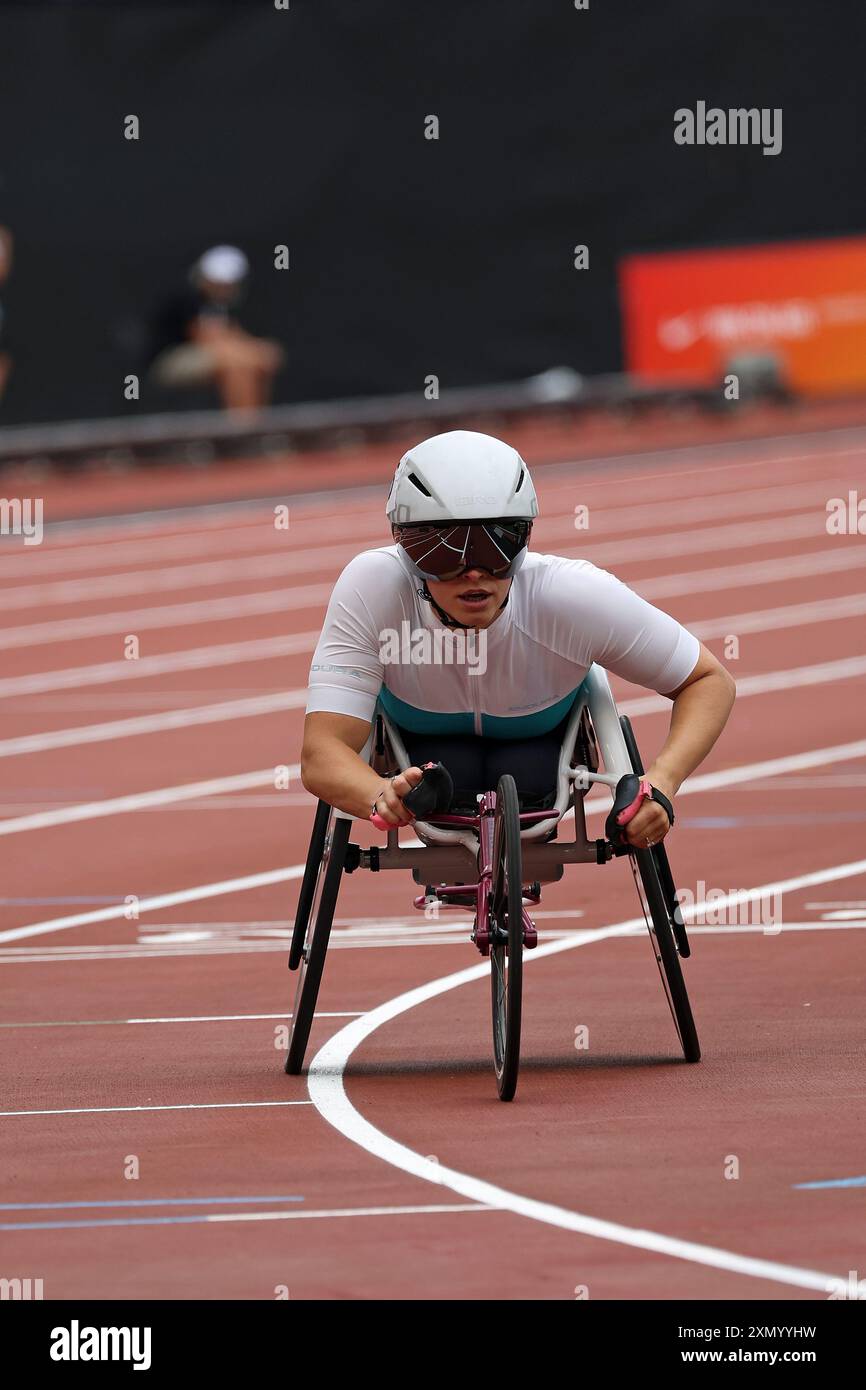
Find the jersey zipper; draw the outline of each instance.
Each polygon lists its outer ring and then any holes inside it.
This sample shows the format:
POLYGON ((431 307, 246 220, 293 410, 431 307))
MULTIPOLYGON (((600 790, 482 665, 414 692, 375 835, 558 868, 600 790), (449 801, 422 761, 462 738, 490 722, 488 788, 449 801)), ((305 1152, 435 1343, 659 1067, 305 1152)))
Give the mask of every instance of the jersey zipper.
POLYGON ((480 677, 472 674, 472 671, 467 661, 467 679, 471 688, 472 703, 474 719, 474 731, 476 736, 482 736, 482 720, 480 695, 478 693, 480 685, 480 677))

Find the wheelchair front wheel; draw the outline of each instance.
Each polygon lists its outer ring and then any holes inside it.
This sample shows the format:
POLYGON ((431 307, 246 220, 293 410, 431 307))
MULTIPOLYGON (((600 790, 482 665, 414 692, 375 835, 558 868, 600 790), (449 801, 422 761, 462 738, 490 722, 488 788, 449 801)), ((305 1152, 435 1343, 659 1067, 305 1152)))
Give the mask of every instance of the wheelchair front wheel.
MULTIPOLYGON (((685 929, 680 915, 674 886, 664 845, 644 850, 632 850, 629 857, 659 973, 686 1061, 692 1063, 699 1062, 701 1055, 700 1045, 679 957, 690 954, 685 929)), ((644 769, 630 721, 627 716, 620 716, 620 722, 633 771, 642 776, 644 769)))
POLYGON ((673 927, 667 908, 659 877, 657 864, 650 850, 636 850, 629 856, 632 866, 662 983, 686 1061, 692 1063, 700 1061, 701 1050, 674 936, 673 927))
POLYGON ((493 869, 490 894, 490 958, 494 1063, 500 1100, 510 1101, 515 1095, 519 1066, 522 1002, 523 928, 522 857, 518 793, 513 775, 502 775, 497 788, 493 840, 493 869))
POLYGON ((285 1069, 288 1074, 300 1074, 314 1017, 330 934, 345 862, 351 823, 350 819, 334 817, 332 808, 321 802, 320 808, 325 805, 327 813, 324 838, 307 907, 303 943, 298 960, 298 976, 285 1069))
POLYGON ((314 896, 319 879, 328 831, 332 818, 332 806, 320 799, 317 806, 295 917, 288 962, 289 970, 296 970, 300 962, 314 896))

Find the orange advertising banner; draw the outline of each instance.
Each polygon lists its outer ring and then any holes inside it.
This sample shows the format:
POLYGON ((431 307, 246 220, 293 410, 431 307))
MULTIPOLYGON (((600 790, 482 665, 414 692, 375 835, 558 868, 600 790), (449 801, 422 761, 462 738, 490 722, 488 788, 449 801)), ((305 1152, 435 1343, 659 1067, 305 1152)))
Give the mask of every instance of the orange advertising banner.
POLYGON ((749 247, 638 255, 625 258, 619 268, 627 370, 649 377, 708 383, 720 382, 730 359, 749 352, 772 351, 778 359, 786 382, 793 390, 808 394, 825 394, 866 388, 866 237, 805 242, 766 244, 749 247))

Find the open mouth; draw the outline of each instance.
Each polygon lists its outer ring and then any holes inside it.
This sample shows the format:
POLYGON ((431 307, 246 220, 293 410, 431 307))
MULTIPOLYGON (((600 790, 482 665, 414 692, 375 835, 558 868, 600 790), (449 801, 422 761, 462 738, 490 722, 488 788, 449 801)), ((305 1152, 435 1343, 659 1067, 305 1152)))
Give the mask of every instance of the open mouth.
POLYGON ((487 601, 491 596, 489 591, 479 590, 472 590, 460 593, 458 597, 461 601, 469 603, 479 603, 487 601))

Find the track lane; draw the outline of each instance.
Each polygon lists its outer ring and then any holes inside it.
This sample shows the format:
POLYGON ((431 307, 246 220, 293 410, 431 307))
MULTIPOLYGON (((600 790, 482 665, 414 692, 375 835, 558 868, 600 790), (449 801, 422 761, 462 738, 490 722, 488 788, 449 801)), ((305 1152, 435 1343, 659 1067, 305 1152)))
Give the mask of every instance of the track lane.
MULTIPOLYGON (((296 1222, 292 1227, 294 1296, 364 1297, 379 1294, 443 1297, 450 1289, 469 1297, 497 1249, 516 1239, 527 1252, 533 1292, 546 1297, 572 1297, 575 1283, 591 1281, 592 1296, 648 1297, 659 1258, 633 1252, 599 1251, 599 1243, 553 1231, 532 1232, 527 1222, 498 1213, 484 1215, 394 1216, 383 1230, 384 1217, 346 1218, 338 1229, 326 1221, 296 1222), (386 1239, 392 1253, 391 1266, 384 1270, 376 1253, 386 1239), (483 1236, 478 1226, 492 1222, 483 1236)), ((141 875, 143 863, 155 891, 195 880, 193 868, 212 880, 215 849, 222 864, 245 871, 302 861, 310 816, 301 799, 285 806, 277 821, 274 808, 233 810, 227 799, 223 808, 195 811, 163 810, 125 816, 113 823, 46 828, 15 841, 24 887, 43 882, 60 896, 114 889, 141 875)), ((785 1063, 799 1015, 770 992, 772 1032, 762 1040, 751 1039, 747 1056, 736 1050, 736 1030, 751 1029, 764 996, 742 991, 742 970, 765 990, 770 950, 785 964, 783 1000, 793 999, 803 980, 815 981, 824 1015, 804 1060, 798 1051, 797 1075, 812 1080, 812 1068, 827 1064, 839 1033, 850 1034, 850 1011, 862 983, 853 962, 857 957, 855 930, 828 933, 791 933, 789 938, 701 935, 689 970, 695 974, 694 992, 705 999, 711 1034, 721 1068, 712 1085, 736 1081, 760 1102, 761 1089, 785 1063), (835 1013, 831 1007, 833 981, 846 979, 835 1013)), ((784 822, 772 780, 765 785, 698 795, 684 804, 680 824, 687 832, 676 839, 677 874, 696 883, 701 877, 727 889, 758 881, 757 869, 803 861, 829 863, 845 843, 858 842, 862 786, 835 782, 823 788, 808 782, 808 807, 785 807, 789 820, 784 822), (754 816, 770 817, 757 825, 754 816)), ((628 481, 630 506, 662 507, 667 489, 673 514, 681 497, 696 512, 707 511, 706 495, 727 493, 726 507, 734 506, 738 486, 806 487, 817 505, 808 522, 820 521, 820 495, 825 477, 857 479, 864 452, 830 439, 822 450, 812 445, 759 447, 738 458, 736 452, 682 456, 650 464, 614 464, 610 476, 569 477, 564 469, 554 497, 559 513, 546 537, 540 526, 535 540, 540 548, 565 549, 570 509, 586 497, 598 500, 597 517, 607 498, 611 535, 652 537, 652 528, 638 520, 631 528, 620 504, 623 485, 628 481)), ((166 731, 93 749, 63 749, 9 760, 6 768, 18 778, 17 793, 50 795, 73 787, 79 797, 122 793, 265 766, 273 759, 288 763, 296 758, 301 712, 227 725, 214 768, 214 741, 210 730, 166 731)), ((279 954, 201 955, 73 962, 57 969, 46 963, 14 967, 28 998, 72 1007, 72 1014, 95 1017, 108 989, 118 1000, 135 999, 134 1013, 175 1013, 179 989, 191 1013, 274 1012, 274 988, 288 998, 279 954), (245 1008, 236 1008, 242 994, 245 1008)), ((127 1296, 187 1296, 191 1286, 210 1297, 225 1289, 245 1297, 285 1261, 284 1222, 207 1227, 183 1226, 166 1242, 165 1230, 135 1229, 134 1257, 109 1286, 127 1296)), ((585 1006, 597 1005, 596 1028, 607 1028, 609 1065, 592 1070, 588 1108, 604 1114, 605 1097, 618 1104, 624 1086, 629 1102, 657 1098, 657 1069, 618 1067, 617 1056, 641 1055, 658 1028, 659 1048, 669 1027, 645 942, 643 959, 639 963, 636 940, 593 946, 600 963, 585 979, 585 1006)), ((415 1093, 414 1107, 399 1099, 392 1112, 413 1119, 419 1135, 432 1114, 449 1115, 452 1142, 491 1107, 484 1008, 469 1007, 427 1019, 411 1045, 427 1044, 408 1080, 415 1093), (440 1035, 461 1041, 464 1063, 443 1071, 429 1062, 440 1035)), ((259 1191, 284 1190, 265 1181, 273 1155, 286 1156, 286 1143, 275 1144, 270 1115, 262 1113, 251 1132, 247 1127, 254 1111, 243 1112, 243 1126, 227 1119, 231 1111, 191 1112, 182 1122, 172 1113, 161 1114, 161 1138, 142 1129, 135 1131, 140 1146, 148 1153, 153 1142, 153 1166, 165 1196, 167 1183, 176 1190, 193 1172, 198 1191, 220 1191, 200 1178, 202 1153, 211 1153, 219 1171, 225 1171, 228 1154, 242 1156, 262 1180, 259 1191)), ((256 1059, 250 1070, 284 1099, 296 1079, 283 1077, 270 1033, 266 1069, 257 1068, 266 1044, 258 1030, 274 1026, 270 1022, 192 1025, 181 1039, 185 1024, 153 1031, 164 1039, 147 1045, 148 1068, 111 1069, 117 1091, 141 1089, 142 1076, 163 1078, 174 1057, 198 1084, 209 1087, 223 1068, 229 1091, 235 1088, 237 1060, 256 1059), (209 1025, 222 1033, 235 1029, 235 1041, 203 1042, 200 1035, 209 1025), (214 1061, 211 1079, 200 1079, 202 1056, 214 1061)), ((773 756, 859 736, 862 681, 855 676, 836 687, 832 738, 815 738, 815 691, 801 688, 743 700, 718 765, 773 756)), ((413 1204, 427 1184, 397 1182, 378 1161, 345 1151, 333 1137, 320 1131, 307 1106, 293 1113, 312 1122, 295 1150, 306 1156, 297 1169, 309 1184, 308 1198, 327 1208, 335 1190, 352 1207, 413 1204)), ((324 1011, 370 1008, 406 988, 407 983, 441 973, 443 955, 466 963, 466 948, 416 946, 413 950, 336 950, 330 959, 322 1003, 324 1011)), ((659 602, 687 621, 730 614, 856 592, 858 571, 839 568, 811 577, 769 580, 754 591, 691 594, 685 590, 659 602)), ((852 618, 748 636, 741 643, 741 659, 747 672, 791 669, 808 662, 843 659, 852 650, 852 618)), ((558 1035, 556 1020, 568 1016, 568 995, 556 979, 539 980, 536 1007, 530 1011, 537 1027, 551 1019, 551 1037, 540 1035, 535 1055, 543 1065, 529 1068, 528 1083, 540 1085, 537 1114, 549 1113, 552 1104, 570 1125, 575 1056, 569 1055, 569 1038, 558 1035)), ((236 616, 185 628, 152 628, 154 652, 240 639, 263 638, 312 624, 322 607, 305 613, 286 605, 272 615, 236 616)), ((105 1272, 130 1233, 99 1231, 98 1241, 84 1250, 63 1232, 51 1232, 54 1287, 79 1291, 109 1288, 105 1272)), ((53 1119, 58 1128, 37 1138, 35 1150, 46 1157, 34 1176, 46 1184, 52 1181, 51 1161, 59 1144, 80 1156, 70 1180, 80 1185, 87 1170, 107 1184, 110 1155, 127 1148, 108 1127, 119 1117, 100 1117, 94 1137, 72 1138, 61 1117, 53 1119)), ((9 675, 109 660, 116 633, 59 643, 6 651, 9 675)), ((855 538, 829 539, 818 530, 811 539, 757 540, 732 552, 732 578, 738 565, 795 560, 801 548, 838 561, 842 545, 859 554, 855 538)), ((722 567, 724 555, 706 550, 684 558, 654 555, 638 560, 632 557, 614 566, 630 583, 636 575, 648 585, 678 583, 666 576, 722 567)), ((589 1148, 606 1173, 605 1201, 613 1184, 624 1203, 640 1194, 630 1188, 623 1162, 629 1120, 622 1108, 620 1130, 603 1119, 589 1148)), ((199 685, 180 673, 167 673, 119 687, 108 682, 88 692, 95 704, 101 696, 118 698, 118 718, 128 691, 140 691, 131 698, 176 700, 199 685)), ((161 922, 208 921, 200 903, 156 915, 149 923, 123 923, 74 931, 62 941, 134 941, 161 922)), ((286 910, 288 895, 275 885, 214 904, 214 919, 276 920, 286 910)), ((393 879, 387 886, 353 879, 347 883, 354 913, 406 912, 406 885, 393 879)), ((676 1270, 674 1261, 664 1261, 664 1288, 667 1296, 722 1296, 733 1287, 727 1274, 676 1270)), ((610 920, 611 909, 627 902, 628 881, 618 884, 600 875, 579 880, 589 923, 610 920)), ((392 1110, 391 1083, 371 1053, 351 1083, 364 1089, 364 1102, 375 1114, 392 1110)), ((753 1145, 766 1170, 779 1156, 760 1147, 764 1135, 787 1147, 782 1114, 773 1113, 759 1135, 758 1108, 744 1114, 739 1132, 753 1145)), ((84 687, 72 718, 64 718, 62 704, 22 711, 22 732, 84 722, 88 689, 84 687)), ((779 1198, 778 1217, 767 1223, 766 1240, 783 1242, 811 1229, 816 1208, 810 1208, 808 1222, 796 1214, 806 1210, 779 1198)), ((502 1130, 501 1108, 494 1105, 490 1114, 503 1154, 513 1138, 515 1160, 525 1164, 533 1145, 533 1121, 502 1130)), ((92 1075, 104 1055, 95 1044, 80 1044, 81 1035, 103 1031, 71 1028, 59 1051, 92 1075)), ((719 1219, 708 1179, 702 1193, 689 1190, 676 1215, 686 1225, 719 1219)), ((207 672, 208 699, 224 697, 253 671, 242 666, 207 672)), ((45 1030, 26 1052, 37 1068, 29 1089, 45 1085, 47 1050, 53 1030, 45 1030)), ((647 714, 639 728, 642 745, 650 746, 666 727, 663 714, 647 714)), ((841 1268, 847 1268, 846 1231, 823 1208, 828 1250, 840 1231, 841 1268)), ((545 891, 545 907, 567 909, 571 900, 563 884, 545 891)), ((848 1096, 829 1096, 835 1118, 843 1127, 852 1108, 848 1096)), ((312 535, 327 516, 340 516, 339 505, 309 513, 305 525, 312 535)), ((221 531, 230 545, 233 524, 218 525, 209 517, 206 538, 219 544, 221 531)), ((403 1066, 414 1058, 409 1044, 398 1038, 388 1048, 403 1066)), ((749 1207, 733 1206, 727 1214, 736 1229, 751 1220, 749 1207)), ((14 1236, 29 1268, 35 1232, 14 1236)), ((101 614, 97 603, 60 605, 67 614, 101 614)), ((650 1198, 667 1212, 670 1193, 653 1188, 649 1171, 650 1198)), ((320 1038, 335 1030, 335 1021, 323 1018, 314 1025, 320 1038)), ((810 1120, 810 1138, 820 1151, 821 1127, 810 1120)), ((327 585, 334 575, 326 559, 319 571, 327 585)), ((774 510, 765 501, 764 525, 772 528, 774 510)), ((381 499, 362 518, 375 524, 381 499)), ((783 519, 795 518, 802 507, 784 506, 783 519)), ((742 1197, 746 1190, 727 1183, 722 1191, 742 1197)), ((340 521, 348 530, 358 512, 356 507, 340 521)), ((854 770, 843 765, 826 771, 850 776, 854 770)), ((680 521, 693 530, 719 525, 680 521)), ((808 1292, 788 1289, 785 1297, 809 1297, 808 1292)), ((104 706, 93 721, 114 717, 104 706)), ((797 1193, 797 1197, 826 1198, 827 1193, 797 1193)), ((299 653, 294 663, 304 674, 305 657, 299 653)), ((69 554, 86 555, 86 540, 69 554)), ((69 1070, 57 1079, 62 1095, 69 1070)), ((118 556, 118 574, 131 568, 118 556)), ((593 546, 608 544, 590 531, 593 546)), ((199 528, 191 526, 185 536, 196 539, 199 528)), ((264 666, 254 673, 256 688, 264 673, 264 666)), ((269 662, 266 679, 279 667, 269 662)), ((818 779, 821 768, 803 774, 818 779)), ((218 600, 222 589, 206 590, 218 600)), ((228 584, 230 594, 245 585, 228 584)), ((526 1297, 525 1286, 511 1296, 526 1297)), ((144 711, 124 705, 129 714, 144 711)), ((86 565, 72 569, 80 577, 86 565)), ((684 1109, 675 1112, 683 1124, 684 1109)))

